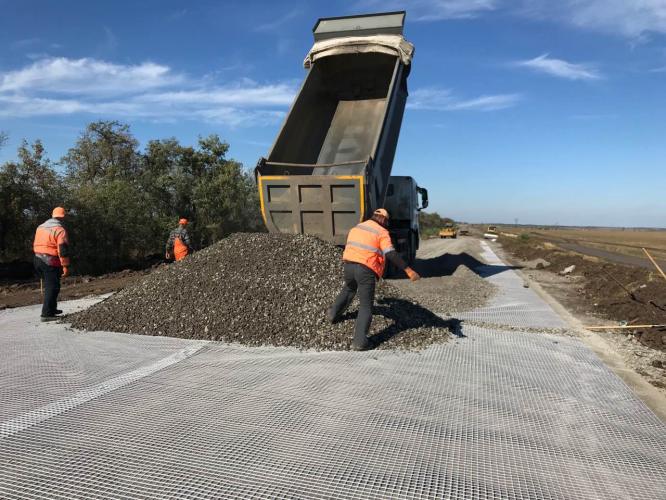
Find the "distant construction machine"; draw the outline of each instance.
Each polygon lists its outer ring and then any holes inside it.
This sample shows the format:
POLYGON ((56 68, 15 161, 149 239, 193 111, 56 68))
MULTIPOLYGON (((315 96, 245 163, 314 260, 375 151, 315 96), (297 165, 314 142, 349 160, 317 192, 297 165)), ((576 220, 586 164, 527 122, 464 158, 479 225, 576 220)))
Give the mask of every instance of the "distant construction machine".
POLYGON ((267 157, 260 159, 255 170, 263 219, 269 232, 302 233, 312 234, 338 245, 344 245, 348 231, 361 221, 369 218, 375 209, 385 205, 391 216, 391 233, 398 250, 408 262, 414 259, 419 242, 418 212, 427 205, 427 190, 418 187, 412 177, 390 177, 407 96, 407 77, 410 70, 414 46, 403 38, 405 11, 368 15, 319 19, 313 29, 315 42, 303 65, 310 69, 267 157))
POLYGON ((458 230, 454 223, 447 223, 439 232, 439 238, 443 239, 444 238, 457 238, 458 232, 458 230))

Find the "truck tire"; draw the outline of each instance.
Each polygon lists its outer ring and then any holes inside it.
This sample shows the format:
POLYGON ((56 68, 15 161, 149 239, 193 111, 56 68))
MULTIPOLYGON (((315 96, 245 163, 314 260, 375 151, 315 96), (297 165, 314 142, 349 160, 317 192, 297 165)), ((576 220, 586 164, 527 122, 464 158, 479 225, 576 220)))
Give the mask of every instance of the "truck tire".
POLYGON ((413 264, 416 259, 417 245, 417 239, 418 237, 416 233, 412 232, 411 231, 409 239, 409 243, 410 247, 409 246, 410 265, 413 264))

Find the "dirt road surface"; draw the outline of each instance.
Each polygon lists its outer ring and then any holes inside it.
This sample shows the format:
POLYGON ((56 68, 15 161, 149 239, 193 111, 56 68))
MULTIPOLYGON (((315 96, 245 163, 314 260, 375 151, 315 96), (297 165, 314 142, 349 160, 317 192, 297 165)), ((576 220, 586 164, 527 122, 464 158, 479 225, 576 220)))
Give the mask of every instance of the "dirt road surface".
MULTIPOLYGON (((612 252, 587 246, 578 243, 562 242, 557 244, 562 248, 590 256, 601 258, 608 261, 631 266, 640 267, 651 270, 655 269, 652 263, 645 256, 644 258, 612 252)), ((662 269, 666 269, 666 261, 658 259, 655 259, 662 269)))
MULTIPOLYGON (((638 244, 629 244, 616 241, 592 240, 586 240, 584 236, 586 232, 581 229, 581 237, 577 238, 532 231, 528 233, 533 238, 553 243, 561 248, 589 256, 600 258, 610 262, 631 266, 639 267, 650 270, 655 270, 654 266, 642 252, 643 246, 650 252, 662 269, 666 269, 666 260, 662 257, 664 249, 646 244, 642 246, 638 244), (619 250, 613 252, 613 248, 619 250)), ((520 234, 520 232, 510 228, 509 233, 516 234, 520 234)), ((571 231, 572 236, 577 231, 571 231)))
MULTIPOLYGON (((151 269, 143 271, 134 271, 128 270, 96 277, 84 276, 75 276, 63 278, 61 282, 61 289, 58 300, 68 300, 97 295, 101 295, 119 290, 138 279, 150 273, 151 269)), ((0 310, 42 303, 42 294, 40 290, 40 282, 36 279, 26 281, 0 283, 0 310)))

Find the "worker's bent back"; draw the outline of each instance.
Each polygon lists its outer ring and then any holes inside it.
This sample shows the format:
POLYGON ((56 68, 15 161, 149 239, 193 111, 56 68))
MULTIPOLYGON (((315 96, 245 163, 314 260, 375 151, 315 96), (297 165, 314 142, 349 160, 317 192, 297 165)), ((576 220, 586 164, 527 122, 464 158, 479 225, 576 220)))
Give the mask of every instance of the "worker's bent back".
POLYGON ((343 260, 347 262, 352 262, 361 264, 372 270, 378 277, 382 277, 384 273, 385 261, 385 255, 389 252, 394 250, 388 230, 373 220, 368 220, 357 225, 349 231, 343 256, 343 260))

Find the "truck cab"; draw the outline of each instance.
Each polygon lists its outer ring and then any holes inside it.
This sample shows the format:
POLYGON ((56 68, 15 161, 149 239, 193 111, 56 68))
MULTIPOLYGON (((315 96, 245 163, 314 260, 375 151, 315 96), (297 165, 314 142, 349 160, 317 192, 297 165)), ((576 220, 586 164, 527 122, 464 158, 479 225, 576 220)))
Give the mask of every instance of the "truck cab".
POLYGON ((428 193, 426 189, 419 187, 414 179, 409 176, 390 176, 384 204, 384 208, 390 213, 390 224, 389 231, 396 249, 407 263, 411 264, 415 259, 420 240, 419 212, 428 206, 428 193))

